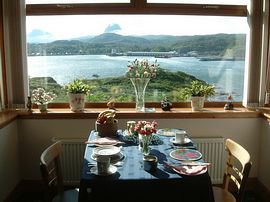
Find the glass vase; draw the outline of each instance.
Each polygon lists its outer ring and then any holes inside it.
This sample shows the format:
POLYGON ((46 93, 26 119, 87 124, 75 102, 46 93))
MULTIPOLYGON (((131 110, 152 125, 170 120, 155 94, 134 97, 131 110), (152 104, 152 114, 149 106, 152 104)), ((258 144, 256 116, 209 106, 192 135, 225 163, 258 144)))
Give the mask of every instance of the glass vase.
POLYGON ((144 101, 145 94, 145 90, 150 80, 150 78, 130 78, 131 81, 133 85, 135 90, 136 102, 136 111, 139 112, 144 112, 145 110, 145 99, 144 101))
POLYGON ((143 155, 147 155, 150 153, 150 149, 151 150, 149 145, 151 141, 151 135, 147 135, 139 134, 138 139, 139 137, 139 149, 142 153, 143 155))

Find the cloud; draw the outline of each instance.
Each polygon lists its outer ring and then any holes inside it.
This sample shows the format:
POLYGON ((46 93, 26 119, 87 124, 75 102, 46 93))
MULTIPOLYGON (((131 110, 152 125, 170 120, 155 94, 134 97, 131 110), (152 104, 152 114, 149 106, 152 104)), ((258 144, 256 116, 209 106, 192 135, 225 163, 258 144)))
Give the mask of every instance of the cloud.
POLYGON ((114 23, 115 24, 109 24, 106 28, 104 32, 105 33, 116 33, 121 30, 122 30, 120 26, 119 25, 114 23))

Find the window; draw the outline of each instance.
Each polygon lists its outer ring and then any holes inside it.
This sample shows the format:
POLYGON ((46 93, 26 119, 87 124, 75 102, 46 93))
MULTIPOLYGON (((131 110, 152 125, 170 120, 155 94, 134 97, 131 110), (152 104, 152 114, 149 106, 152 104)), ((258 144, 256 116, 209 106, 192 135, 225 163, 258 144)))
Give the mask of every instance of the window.
MULTIPOLYGON (((217 94, 209 101, 226 101, 228 95, 232 94, 234 101, 243 101, 243 91, 245 64, 246 36, 248 29, 246 16, 238 16, 233 10, 231 15, 211 16, 211 9, 207 16, 203 10, 200 14, 182 15, 179 7, 179 14, 170 15, 162 10, 162 6, 152 14, 136 13, 142 8, 130 8, 130 14, 121 15, 116 11, 114 15, 112 10, 106 6, 93 15, 90 10, 88 15, 74 15, 77 11, 67 9, 65 16, 63 11, 59 11, 61 15, 44 14, 40 16, 33 15, 29 11, 27 18, 28 67, 30 91, 39 86, 53 91, 58 95, 55 102, 67 102, 66 94, 61 87, 76 78, 83 79, 94 86, 92 93, 87 100, 93 102, 106 102, 111 99, 120 102, 134 102, 135 97, 132 84, 125 76, 127 69, 128 62, 137 59, 147 59, 151 62, 157 61, 164 70, 156 78, 151 80, 146 91, 146 102, 159 102, 165 95, 173 102, 181 101, 179 94, 180 89, 188 85, 192 79, 199 79, 216 86, 217 94)), ((154 3, 162 1, 148 0, 148 3, 154 3)), ((34 14, 34 9, 28 6, 34 14)), ((196 13, 200 13, 199 9, 196 13)))

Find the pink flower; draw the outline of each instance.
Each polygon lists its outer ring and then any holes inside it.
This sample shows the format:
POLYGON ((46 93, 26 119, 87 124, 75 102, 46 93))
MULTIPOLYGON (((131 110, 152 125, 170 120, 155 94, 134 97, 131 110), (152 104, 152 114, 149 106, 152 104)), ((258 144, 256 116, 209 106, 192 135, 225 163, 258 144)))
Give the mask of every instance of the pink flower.
POLYGON ((152 133, 156 133, 157 129, 156 130, 157 126, 157 122, 155 121, 151 122, 147 121, 138 121, 135 125, 134 130, 143 135, 152 135, 152 133))

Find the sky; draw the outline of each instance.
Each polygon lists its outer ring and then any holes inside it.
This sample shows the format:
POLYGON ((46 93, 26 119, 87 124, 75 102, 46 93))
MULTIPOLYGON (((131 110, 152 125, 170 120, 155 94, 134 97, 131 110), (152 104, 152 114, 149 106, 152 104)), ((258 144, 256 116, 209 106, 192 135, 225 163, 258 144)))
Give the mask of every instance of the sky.
POLYGON ((106 29, 110 29, 109 24, 113 28, 117 27, 113 32, 123 35, 133 35, 137 36, 144 35, 161 35, 161 34, 178 36, 189 35, 201 35, 223 33, 246 33, 248 29, 246 18, 242 17, 224 17, 202 16, 188 16, 144 15, 120 15, 80 15, 74 16, 27 16, 27 34, 31 33, 34 30, 41 30, 49 36, 52 40, 69 39, 84 36, 94 35, 99 35, 105 32, 106 29))

